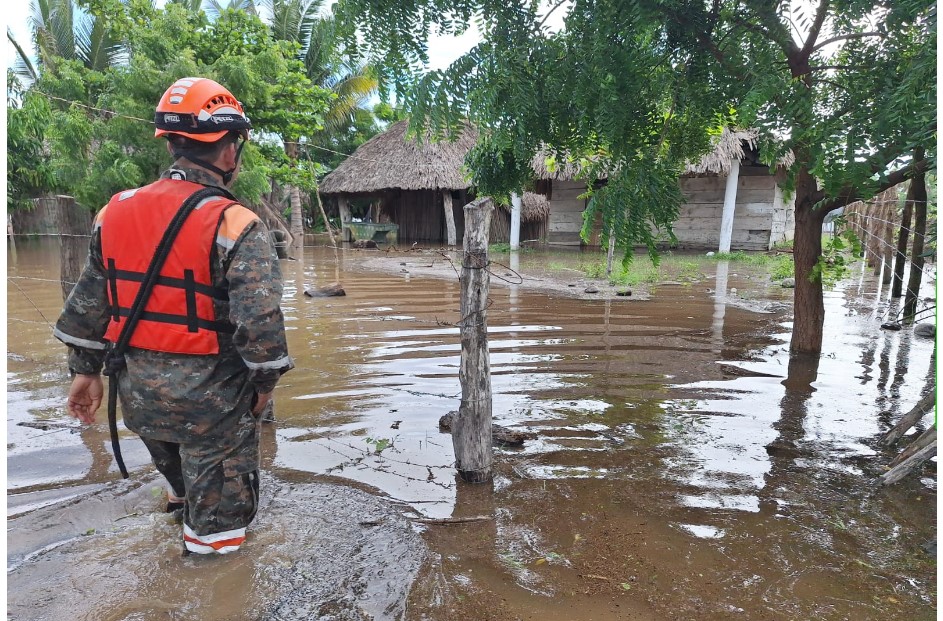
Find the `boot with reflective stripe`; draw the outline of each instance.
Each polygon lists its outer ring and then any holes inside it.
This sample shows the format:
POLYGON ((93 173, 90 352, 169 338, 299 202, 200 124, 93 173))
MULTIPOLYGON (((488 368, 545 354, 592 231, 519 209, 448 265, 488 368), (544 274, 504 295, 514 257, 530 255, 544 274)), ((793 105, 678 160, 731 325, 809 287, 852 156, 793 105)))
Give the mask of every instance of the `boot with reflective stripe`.
POLYGON ((246 529, 242 528, 205 535, 197 535, 188 525, 184 524, 183 529, 185 547, 189 552, 199 554, 210 554, 214 553, 225 554, 236 551, 246 539, 246 529))

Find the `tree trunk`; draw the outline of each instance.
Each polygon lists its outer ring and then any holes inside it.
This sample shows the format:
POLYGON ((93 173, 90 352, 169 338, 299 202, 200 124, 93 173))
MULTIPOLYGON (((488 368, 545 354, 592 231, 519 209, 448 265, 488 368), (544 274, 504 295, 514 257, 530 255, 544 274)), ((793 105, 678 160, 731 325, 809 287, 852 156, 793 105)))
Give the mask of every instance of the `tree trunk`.
POLYGON ((796 188, 795 235, 794 244, 795 279, 794 302, 794 322, 790 348, 793 353, 820 353, 823 339, 824 313, 823 290, 821 278, 812 278, 813 270, 821 256, 822 248, 822 224, 826 215, 824 210, 813 210, 813 194, 816 188, 815 181, 808 172, 807 168, 803 167, 798 174, 796 188))
POLYGON ((910 183, 907 192, 901 218, 901 223, 899 231, 892 289, 892 298, 900 298, 902 294, 904 272, 907 259, 906 254, 909 241, 909 234, 912 221, 913 207, 913 198, 914 184, 910 183))
POLYGON ((936 400, 935 385, 932 391, 931 389, 909 412, 905 414, 891 430, 882 438, 882 442, 886 445, 890 445, 895 443, 908 431, 918 423, 929 413, 933 410, 936 400))
MULTIPOLYGON (((913 189, 914 211, 914 227, 910 274, 905 300, 903 317, 905 321, 912 322, 916 314, 925 258, 923 257, 927 218, 927 192, 925 175, 922 169, 917 169, 911 181, 911 185, 913 189)), ((915 153, 915 163, 919 154, 915 153)))
MULTIPOLYGON (((292 245, 296 255, 302 251, 304 238, 303 219, 300 192, 296 186, 290 185, 288 188, 291 214, 290 219, 290 233, 292 237, 292 245)), ((285 151, 293 168, 296 163, 298 150, 296 143, 286 140, 284 144, 285 151)))

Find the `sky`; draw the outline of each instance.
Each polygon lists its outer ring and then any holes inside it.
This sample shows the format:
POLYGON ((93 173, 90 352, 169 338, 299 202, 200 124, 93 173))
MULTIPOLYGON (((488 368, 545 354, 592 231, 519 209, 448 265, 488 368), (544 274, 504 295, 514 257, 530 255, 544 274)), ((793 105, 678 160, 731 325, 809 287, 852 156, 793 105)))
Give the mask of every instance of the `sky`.
MULTIPOLYGON (((481 40, 480 31, 473 25, 460 37, 432 35, 429 41, 429 69, 442 69, 468 51, 481 40)), ((4 3, 3 19, 20 45, 32 49, 29 25, 28 24, 31 0, 12 0, 4 3)), ((553 13, 547 21, 547 27, 554 31, 559 30, 562 26, 567 7, 563 6, 553 13)), ((7 40, 6 66, 11 68, 17 55, 12 45, 7 40)), ((541 3, 545 8, 552 4, 549 0, 545 0, 541 3)), ((162 6, 165 0, 158 0, 157 5, 162 6)))

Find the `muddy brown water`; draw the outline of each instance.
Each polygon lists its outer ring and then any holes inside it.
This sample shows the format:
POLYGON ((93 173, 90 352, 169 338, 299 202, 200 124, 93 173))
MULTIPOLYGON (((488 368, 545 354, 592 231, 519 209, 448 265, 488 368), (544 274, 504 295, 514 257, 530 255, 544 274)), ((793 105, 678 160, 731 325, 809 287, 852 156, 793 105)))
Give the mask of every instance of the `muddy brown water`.
MULTIPOLYGON (((657 286, 648 299, 582 299, 494 280, 488 316, 495 422, 537 434, 521 449, 496 449, 494 485, 473 487, 455 484, 451 439, 436 428, 439 416, 458 407, 458 280, 415 275, 437 255, 398 254, 388 270, 363 269, 377 253, 341 251, 338 264, 327 248, 307 248, 303 261, 284 261, 286 326, 296 367, 276 388, 276 423, 266 428, 263 442, 264 506, 243 551, 224 559, 181 558, 178 529, 157 511, 160 486, 141 443, 124 430, 121 445, 133 478, 122 482, 111 459, 104 408, 96 424, 82 429, 63 414, 67 379, 64 348, 49 333, 61 303, 55 242, 21 240, 8 265, 7 443, 8 615, 16 619, 834 619, 934 619, 936 557, 923 548, 936 537, 936 465, 891 490, 875 489, 874 480, 890 457, 875 439, 918 400, 933 372, 933 341, 877 329, 885 309, 871 275, 862 273, 827 294, 826 349, 817 361, 789 360, 789 291, 771 285, 745 265, 701 261, 702 278, 694 283, 657 286), (345 288, 344 298, 305 298, 300 291, 339 280, 345 288), (416 519, 482 516, 492 519, 464 524, 422 525, 416 519)), ((552 261, 577 267, 579 256, 522 255, 519 270, 530 280, 552 261)))

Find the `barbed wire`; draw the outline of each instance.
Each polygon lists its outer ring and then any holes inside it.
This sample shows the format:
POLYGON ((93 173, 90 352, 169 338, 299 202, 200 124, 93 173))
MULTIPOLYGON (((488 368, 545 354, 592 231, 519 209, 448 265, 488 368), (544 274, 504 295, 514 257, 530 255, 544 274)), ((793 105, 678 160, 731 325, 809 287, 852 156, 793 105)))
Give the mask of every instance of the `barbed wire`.
MULTIPOLYGON (((843 217, 851 215, 863 218, 867 220, 871 220, 892 225, 901 231, 906 231, 910 236, 927 238, 928 233, 915 233, 911 227, 903 227, 900 222, 891 221, 863 213, 852 212, 850 213, 843 214, 843 217)), ((858 222, 846 219, 846 223, 850 226, 858 228, 863 228, 858 222)))
POLYGON ((28 92, 40 94, 50 99, 62 102, 107 114, 113 117, 115 116, 132 120, 139 121, 154 125, 154 119, 149 120, 121 113, 115 111, 88 105, 78 101, 52 95, 43 91, 36 89, 30 89, 28 92))
MULTIPOLYGON (((341 152, 325 147, 309 143, 303 143, 295 141, 283 141, 287 145, 295 145, 306 148, 311 148, 330 153, 343 156, 345 159, 352 158, 363 161, 412 169, 419 168, 437 171, 454 171, 454 168, 439 164, 426 163, 406 164, 389 160, 378 160, 341 152)), ((118 117, 146 123, 153 126, 154 120, 141 118, 111 110, 90 105, 74 100, 55 96, 37 89, 32 89, 28 92, 33 92, 53 100, 77 106, 98 112, 114 117, 118 117)))

